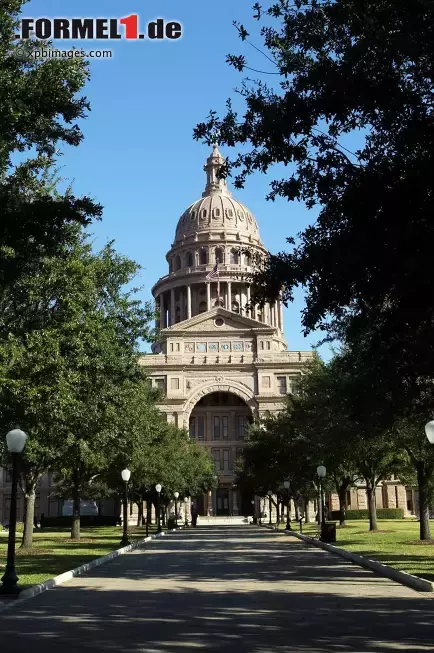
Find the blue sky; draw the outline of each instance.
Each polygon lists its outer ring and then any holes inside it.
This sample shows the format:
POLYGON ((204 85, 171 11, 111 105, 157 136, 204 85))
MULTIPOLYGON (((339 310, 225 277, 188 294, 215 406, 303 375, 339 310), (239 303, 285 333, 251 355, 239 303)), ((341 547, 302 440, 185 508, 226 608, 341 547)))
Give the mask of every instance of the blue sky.
MULTIPOLYGON (((158 278, 167 273, 166 254, 173 240, 177 220, 187 206, 200 197, 205 184, 204 163, 210 149, 192 139, 194 125, 205 119, 211 108, 223 113, 227 97, 236 97, 234 89, 241 84, 242 76, 225 63, 226 54, 245 54, 253 67, 271 71, 272 64, 250 47, 239 40, 231 21, 240 21, 252 30, 251 40, 261 46, 257 22, 251 18, 251 0, 221 0, 217 2, 161 0, 136 1, 106 0, 63 0, 61 4, 46 0, 32 0, 24 6, 23 17, 121 17, 138 13, 142 27, 158 17, 181 22, 184 36, 178 41, 105 41, 76 43, 85 49, 109 48, 114 51, 114 59, 92 61, 91 80, 84 91, 93 107, 88 119, 80 124, 86 138, 79 147, 65 149, 61 158, 62 174, 72 184, 75 194, 89 194, 104 206, 104 220, 92 228, 97 248, 114 238, 117 250, 143 265, 139 283, 143 286, 142 299, 151 298, 151 288, 158 278)), ((273 252, 285 249, 286 237, 296 234, 316 218, 302 205, 278 200, 272 203, 265 200, 271 176, 257 175, 248 180, 245 189, 234 194, 256 215, 265 246, 273 252)), ((289 350, 309 349, 319 339, 314 334, 305 339, 301 332, 300 312, 304 304, 302 291, 297 291, 295 302, 284 311, 285 329, 289 350)), ((329 359, 330 351, 328 346, 320 348, 321 355, 329 359)), ((222 148, 223 155, 233 156, 235 151, 222 148)), ((71 45, 62 41, 57 45, 65 50, 71 45)))

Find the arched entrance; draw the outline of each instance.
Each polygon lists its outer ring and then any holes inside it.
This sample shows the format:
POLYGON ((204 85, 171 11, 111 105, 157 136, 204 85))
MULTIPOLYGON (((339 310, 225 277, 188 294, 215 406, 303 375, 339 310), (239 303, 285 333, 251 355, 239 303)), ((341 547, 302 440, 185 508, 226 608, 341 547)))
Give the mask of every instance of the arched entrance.
POLYGON ((194 498, 199 514, 210 516, 223 516, 240 515, 251 509, 250 496, 247 502, 234 486, 235 471, 238 459, 242 455, 247 429, 253 418, 251 409, 243 398, 236 394, 226 390, 214 390, 200 397, 191 411, 188 425, 190 437, 209 450, 219 480, 217 490, 194 498))

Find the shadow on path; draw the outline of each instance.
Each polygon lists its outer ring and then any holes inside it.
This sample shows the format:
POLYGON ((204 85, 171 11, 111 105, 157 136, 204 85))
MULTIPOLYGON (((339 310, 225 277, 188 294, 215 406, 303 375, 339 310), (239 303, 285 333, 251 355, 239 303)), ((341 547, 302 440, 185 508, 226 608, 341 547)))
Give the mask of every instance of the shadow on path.
POLYGON ((0 647, 6 653, 39 653, 87 651, 113 651, 129 653, 178 653, 197 650, 227 653, 277 653, 284 652, 317 653, 327 652, 352 653, 411 651, 434 651, 434 603, 432 599, 384 579, 292 538, 247 526, 231 527, 203 527, 175 533, 148 544, 144 548, 114 561, 22 605, 17 612, 0 615, 0 647))

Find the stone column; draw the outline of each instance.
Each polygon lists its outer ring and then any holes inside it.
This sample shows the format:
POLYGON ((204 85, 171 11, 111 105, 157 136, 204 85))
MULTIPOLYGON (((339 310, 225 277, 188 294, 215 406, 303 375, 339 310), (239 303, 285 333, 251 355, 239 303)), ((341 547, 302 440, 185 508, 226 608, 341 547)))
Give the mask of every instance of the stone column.
POLYGON ((207 282, 207 311, 210 311, 211 309, 211 283, 209 282, 207 282))
POLYGON ((189 285, 187 285, 187 319, 190 319, 192 315, 191 306, 191 286, 189 285))
POLYGON ((280 328, 283 333, 284 328, 283 323, 283 305, 281 301, 279 301, 280 322, 280 328))
POLYGON ((240 315, 243 315, 245 311, 244 299, 243 290, 243 286, 240 286, 240 293, 239 295, 240 299, 239 303, 240 309, 240 315))
POLYGON ((160 301, 160 329, 164 329, 165 327, 165 308, 164 297, 164 293, 161 293, 159 297, 160 301))
POLYGON ((228 281, 227 284, 227 308, 230 312, 231 309, 232 303, 232 296, 231 281, 228 281))
POLYGON ((232 496, 232 513, 234 516, 238 516, 239 514, 238 498, 236 489, 232 489, 234 490, 231 490, 232 496))
POLYGON ((175 307, 175 290, 173 287, 171 290, 171 297, 170 316, 170 326, 173 326, 175 323, 175 312, 176 314, 175 307))
MULTIPOLYGON (((249 283, 247 286, 247 303, 250 304, 251 298, 251 288, 249 283)), ((249 315, 252 316, 253 316, 253 311, 250 309, 249 315)))

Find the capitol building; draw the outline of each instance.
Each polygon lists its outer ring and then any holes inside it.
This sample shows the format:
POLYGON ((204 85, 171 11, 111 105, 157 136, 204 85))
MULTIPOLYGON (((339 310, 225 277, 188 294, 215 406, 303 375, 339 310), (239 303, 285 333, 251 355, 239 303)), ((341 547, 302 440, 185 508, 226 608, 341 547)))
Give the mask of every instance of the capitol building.
POLYGON ((225 181, 218 174, 225 161, 215 145, 205 165, 206 183, 203 195, 183 212, 176 227, 174 240, 167 254, 168 274, 158 280, 152 290, 159 314, 159 341, 153 347, 153 354, 142 355, 141 362, 150 376, 153 386, 162 389, 165 397, 158 406, 175 425, 188 430, 190 437, 209 450, 218 476, 218 489, 194 499, 201 515, 220 516, 253 514, 252 497, 242 495, 234 485, 234 466, 243 449, 247 425, 255 418, 282 410, 285 396, 294 390, 304 364, 313 358, 311 351, 289 351, 284 335, 282 302, 268 303, 262 308, 252 305, 250 279, 254 261, 268 254, 261 240, 257 221, 248 208, 232 196, 225 181))

